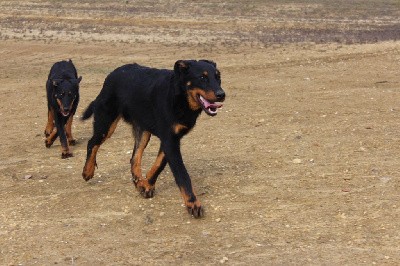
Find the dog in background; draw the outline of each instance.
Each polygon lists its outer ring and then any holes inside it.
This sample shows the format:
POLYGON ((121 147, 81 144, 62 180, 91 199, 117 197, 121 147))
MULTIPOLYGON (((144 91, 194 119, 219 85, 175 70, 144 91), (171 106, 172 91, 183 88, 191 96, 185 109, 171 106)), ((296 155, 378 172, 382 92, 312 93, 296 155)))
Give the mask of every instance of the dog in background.
POLYGON ((87 119, 94 114, 93 135, 87 146, 87 155, 82 175, 86 181, 93 178, 96 164, 96 155, 101 144, 113 134, 118 122, 122 118, 133 126, 135 143, 131 160, 131 171, 134 184, 145 198, 153 197, 157 178, 168 162, 180 190, 187 210, 196 218, 203 216, 203 208, 194 191, 190 178, 183 161, 180 149, 180 139, 193 128, 199 115, 203 111, 210 116, 215 116, 225 98, 225 93, 221 87, 220 73, 215 63, 208 60, 178 60, 174 66, 174 70, 158 69, 132 64, 122 66, 110 73, 105 80, 102 90, 95 100, 90 104, 84 113, 82 119, 87 119), (144 179, 141 168, 142 156, 152 134, 160 139, 161 145, 155 162, 144 179))
POLYGON ((59 137, 61 142, 62 150, 61 158, 63 159, 74 156, 70 150, 69 145, 75 145, 76 141, 72 136, 71 128, 74 114, 75 114, 79 101, 79 84, 82 78, 83 77, 78 78, 77 71, 71 60, 57 62, 53 65, 47 78, 46 86, 48 109, 48 121, 44 133, 46 137, 45 144, 47 148, 51 147, 57 137, 59 137))

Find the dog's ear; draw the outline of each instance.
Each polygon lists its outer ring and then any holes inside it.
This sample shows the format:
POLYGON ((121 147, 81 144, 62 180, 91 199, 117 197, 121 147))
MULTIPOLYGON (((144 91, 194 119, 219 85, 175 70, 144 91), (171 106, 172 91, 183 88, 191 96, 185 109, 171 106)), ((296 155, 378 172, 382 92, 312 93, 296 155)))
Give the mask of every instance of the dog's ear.
POLYGON ((217 65, 214 61, 210 60, 208 60, 202 59, 204 60, 199 60, 199 61, 208 63, 212 65, 213 65, 216 69, 217 65))
POLYGON ((76 79, 72 79, 70 80, 71 84, 75 85, 79 85, 80 81, 82 80, 82 76, 80 76, 80 77, 76 79))
POLYGON ((184 90, 184 86, 182 85, 184 82, 184 75, 188 73, 188 70, 190 66, 190 62, 186 60, 177 60, 174 66, 175 82, 175 93, 176 95, 180 95, 184 90))
POLYGON ((62 79, 52 79, 51 81, 53 86, 55 87, 59 86, 60 82, 61 84, 62 79))
POLYGON ((181 76, 181 74, 186 74, 190 66, 190 62, 186 60, 177 60, 174 66, 174 71, 177 76, 181 76))

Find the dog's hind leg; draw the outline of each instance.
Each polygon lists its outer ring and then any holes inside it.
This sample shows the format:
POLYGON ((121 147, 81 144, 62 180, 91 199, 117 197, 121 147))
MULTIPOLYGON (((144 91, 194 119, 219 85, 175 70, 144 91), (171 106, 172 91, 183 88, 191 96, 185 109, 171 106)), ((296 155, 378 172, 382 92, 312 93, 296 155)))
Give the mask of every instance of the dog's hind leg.
POLYGON ((73 114, 71 114, 67 121, 66 125, 65 126, 65 130, 68 142, 68 144, 73 146, 74 145, 76 144, 76 140, 73 138, 72 133, 72 126, 73 118, 73 114))
POLYGON ((87 147, 87 155, 85 164, 83 169, 82 176, 87 182, 89 179, 93 178, 95 169, 96 165, 97 167, 96 160, 96 156, 101 144, 114 133, 119 120, 122 117, 117 115, 119 114, 114 115, 99 113, 101 114, 96 113, 93 124, 94 129, 94 133, 92 137, 89 141, 87 147))

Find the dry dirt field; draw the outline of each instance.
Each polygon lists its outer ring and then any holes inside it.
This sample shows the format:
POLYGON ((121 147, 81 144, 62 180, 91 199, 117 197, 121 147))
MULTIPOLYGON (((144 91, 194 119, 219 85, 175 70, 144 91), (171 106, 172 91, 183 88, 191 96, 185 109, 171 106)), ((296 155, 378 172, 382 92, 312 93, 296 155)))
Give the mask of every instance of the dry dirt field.
MULTIPOLYGON (((173 1, 14 0, 0 2, 0 146, 0 265, 264 265, 398 265, 400 261, 400 5, 396 0, 316 1, 301 0, 173 1), (133 144, 131 129, 121 122, 114 135, 101 147, 95 178, 86 183, 81 177, 87 142, 92 132, 91 121, 78 121, 82 111, 97 95, 107 74, 119 66, 134 62, 158 68, 172 68, 177 59, 203 59, 215 60, 222 73, 222 84, 227 94, 226 104, 216 117, 201 116, 195 129, 181 141, 184 160, 206 212, 203 219, 194 219, 187 214, 168 166, 159 178, 154 199, 143 199, 131 183, 129 161, 133 144), (49 149, 45 149, 43 133, 47 117, 45 83, 53 62, 69 58, 73 60, 82 78, 81 99, 72 130, 79 143, 73 147, 74 157, 62 161, 59 140, 49 149)), ((145 153, 145 169, 151 164, 157 153, 158 141, 154 137, 145 153)))

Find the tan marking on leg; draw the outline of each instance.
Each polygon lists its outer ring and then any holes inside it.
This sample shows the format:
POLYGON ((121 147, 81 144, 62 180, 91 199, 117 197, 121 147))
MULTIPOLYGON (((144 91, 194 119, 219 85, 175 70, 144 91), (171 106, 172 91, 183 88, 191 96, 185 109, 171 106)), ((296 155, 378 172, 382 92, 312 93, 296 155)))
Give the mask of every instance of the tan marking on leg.
POLYGON ((185 190, 185 188, 183 187, 179 187, 185 205, 189 213, 190 214, 194 216, 195 218, 199 218, 203 216, 204 214, 204 212, 201 203, 197 198, 193 189, 192 187, 193 194, 195 197, 196 198, 194 202, 190 201, 190 197, 185 190))
POLYGON ((135 152, 132 165, 131 166, 131 171, 134 177, 137 178, 142 179, 142 175, 141 166, 142 158, 144 150, 146 147, 150 139, 151 135, 151 133, 147 131, 144 131, 140 140, 139 146, 135 152))
POLYGON ((134 178, 134 182, 137 188, 141 194, 144 198, 151 198, 154 196, 155 188, 156 174, 158 177, 157 170, 158 172, 163 164, 163 160, 165 156, 164 152, 160 151, 158 154, 157 158, 149 172, 146 175, 146 179, 145 179, 140 176, 133 176, 134 178))
POLYGON ((63 159, 71 157, 73 157, 73 155, 69 148, 69 143, 67 139, 66 147, 61 146, 62 154, 61 153, 61 158, 63 159))
POLYGON ((65 130, 68 142, 71 145, 75 145, 76 142, 72 135, 72 127, 73 117, 72 113, 70 117, 69 117, 65 126, 65 130))
POLYGON ((55 125, 54 124, 54 109, 52 108, 51 107, 48 111, 48 120, 45 128, 45 132, 44 132, 46 137, 47 137, 51 134, 53 130, 55 125))
POLYGON ((54 142, 57 136, 57 129, 58 128, 54 127, 50 134, 47 137, 45 141, 45 144, 47 148, 50 148, 54 142))
POLYGON ((92 149, 92 151, 90 156, 86 162, 84 167, 82 175, 85 180, 87 181, 92 178, 93 178, 96 164, 96 158, 97 152, 100 147, 100 145, 95 145, 92 149))
POLYGON ((105 135, 100 144, 100 145, 97 145, 93 146, 92 151, 90 156, 86 161, 83 171, 82 175, 85 180, 87 181, 92 178, 93 178, 96 164, 96 156, 99 149, 101 144, 103 144, 108 137, 109 139, 114 132, 120 119, 121 119, 121 116, 118 116, 110 126, 106 136, 105 135))
POLYGON ((165 153, 161 151, 158 155, 154 163, 149 171, 147 172, 146 177, 147 181, 149 181, 149 182, 153 179, 155 174, 159 169, 160 168, 165 157, 165 153))

